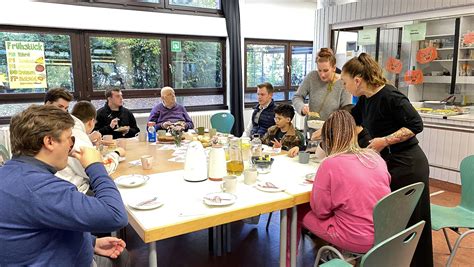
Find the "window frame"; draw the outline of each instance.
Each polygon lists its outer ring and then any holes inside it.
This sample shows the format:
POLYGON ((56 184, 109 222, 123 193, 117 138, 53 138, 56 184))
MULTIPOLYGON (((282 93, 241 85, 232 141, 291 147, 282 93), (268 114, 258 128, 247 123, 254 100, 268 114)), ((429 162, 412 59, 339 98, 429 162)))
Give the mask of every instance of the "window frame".
MULTIPOLYGON (((313 47, 313 41, 282 40, 263 39, 246 38, 244 41, 244 95, 250 93, 256 93, 256 85, 253 87, 247 87, 247 45, 251 44, 262 45, 284 45, 285 47, 284 63, 285 67, 284 74, 284 86, 274 86, 274 92, 283 92, 286 100, 279 100, 274 102, 279 103, 291 103, 291 99, 289 97, 290 92, 297 90, 298 86, 291 86, 292 51, 292 47, 297 46, 308 46, 313 47)), ((247 102, 246 103, 244 99, 244 104, 245 108, 250 108, 255 106, 258 102, 247 102)), ((314 56, 314 50, 313 53, 314 56)))
MULTIPOLYGON (((90 48, 90 37, 138 38, 161 39, 161 51, 163 87, 169 85, 171 81, 169 65, 171 57, 171 48, 169 44, 172 39, 187 40, 221 42, 221 57, 222 87, 216 88, 176 89, 176 96, 224 95, 222 104, 215 104, 195 106, 185 106, 188 111, 199 111, 219 109, 228 109, 227 98, 226 41, 226 37, 177 35, 123 32, 101 31, 50 28, 0 25, 0 31, 5 32, 15 32, 37 34, 61 34, 70 36, 71 58, 74 90, 72 93, 75 101, 86 100, 100 100, 105 99, 104 90, 96 91, 93 90, 92 72, 92 66, 90 48)), ((6 93, 0 95, 0 105, 18 103, 43 102, 45 93, 6 93)), ((123 89, 122 91, 124 98, 155 98, 160 97, 160 88, 138 90, 123 89)), ((0 117, 0 124, 8 124, 11 117, 0 117)), ((132 109, 133 112, 150 112, 152 108, 144 108, 142 109, 132 109)))
MULTIPOLYGON (((30 27, 6 26, 0 26, 0 31, 5 32, 25 33, 38 34, 55 34, 68 35, 70 36, 71 58, 71 62, 73 69, 73 77, 74 91, 70 93, 72 93, 75 99, 80 97, 80 93, 78 88, 84 88, 83 80, 78 78, 81 74, 80 66, 78 64, 78 54, 73 52, 79 49, 78 43, 79 37, 78 31, 72 30, 68 30, 49 28, 30 27)), ((1 97, 0 104, 6 104, 17 103, 18 101, 22 102, 39 101, 43 102, 45 93, 25 93, 15 94, 0 94, 1 97)), ((1 119, 0 123, 2 123, 1 119)))
POLYGON ((169 13, 180 14, 193 15, 219 17, 224 17, 222 6, 222 0, 220 0, 220 5, 219 9, 204 8, 170 4, 168 0, 161 0, 160 3, 151 3, 134 1, 116 0, 71 0, 67 1, 55 0, 40 0, 39 2, 76 5, 98 7, 132 10, 155 12, 169 13))

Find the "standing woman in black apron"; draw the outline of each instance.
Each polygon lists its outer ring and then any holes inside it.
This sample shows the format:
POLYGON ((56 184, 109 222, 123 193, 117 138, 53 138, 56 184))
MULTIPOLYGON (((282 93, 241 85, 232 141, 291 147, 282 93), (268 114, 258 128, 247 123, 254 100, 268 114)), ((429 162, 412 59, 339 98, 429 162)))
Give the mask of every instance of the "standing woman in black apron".
POLYGON ((360 96, 359 100, 351 112, 357 124, 367 129, 372 139, 368 147, 380 152, 386 163, 391 176, 391 190, 393 191, 410 184, 418 182, 423 182, 425 186, 420 200, 409 221, 410 226, 422 220, 426 221, 421 237, 410 266, 433 266, 429 187, 429 166, 426 156, 419 146, 415 135, 423 131, 423 123, 421 117, 411 104, 406 96, 393 86, 388 84, 378 63, 368 54, 363 53, 359 56, 351 59, 342 67, 342 79, 346 90, 355 96, 360 96))

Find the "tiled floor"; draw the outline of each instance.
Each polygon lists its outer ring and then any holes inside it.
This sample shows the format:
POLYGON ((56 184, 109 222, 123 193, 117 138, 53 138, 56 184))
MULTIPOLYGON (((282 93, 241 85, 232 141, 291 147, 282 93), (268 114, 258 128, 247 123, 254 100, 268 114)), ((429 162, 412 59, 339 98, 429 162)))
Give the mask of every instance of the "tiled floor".
MULTIPOLYGON (((224 266, 228 267, 235 266, 278 266, 279 252, 279 216, 273 216, 269 232, 265 232, 265 223, 268 215, 262 215, 259 225, 250 225, 239 222, 232 223, 232 252, 220 257, 211 256, 208 249, 208 237, 207 230, 192 233, 157 242, 158 266, 224 266)), ((127 231, 127 247, 130 253, 132 266, 148 266, 148 248, 130 227, 127 231)), ((474 235, 464 239, 452 266, 474 266, 474 235)), ((433 231, 434 253, 435 266, 445 266, 449 252, 442 231, 437 232, 433 231)), ((300 245, 298 260, 298 266, 313 266, 315 255, 315 244, 307 235, 300 245)), ((456 206, 460 200, 460 194, 447 191, 440 193, 432 196, 431 203, 448 206, 456 206)), ((440 188, 430 187, 431 193, 442 191, 440 188)), ((457 235, 453 231, 450 235, 453 244, 457 235)))

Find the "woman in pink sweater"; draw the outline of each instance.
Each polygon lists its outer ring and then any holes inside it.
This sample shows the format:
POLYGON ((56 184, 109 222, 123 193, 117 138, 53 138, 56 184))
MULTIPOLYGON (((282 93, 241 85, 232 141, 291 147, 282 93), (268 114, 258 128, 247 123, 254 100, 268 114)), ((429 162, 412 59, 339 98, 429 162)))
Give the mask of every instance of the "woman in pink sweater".
POLYGON ((343 250, 348 250, 352 252, 365 253, 373 246, 374 239, 373 208, 380 199, 391 192, 390 187, 390 176, 385 162, 377 153, 370 149, 362 149, 358 146, 354 120, 348 112, 340 110, 333 113, 324 124, 322 130, 322 146, 328 156, 319 166, 313 185, 310 201, 310 207, 300 207, 299 213, 303 226, 319 237, 343 250))

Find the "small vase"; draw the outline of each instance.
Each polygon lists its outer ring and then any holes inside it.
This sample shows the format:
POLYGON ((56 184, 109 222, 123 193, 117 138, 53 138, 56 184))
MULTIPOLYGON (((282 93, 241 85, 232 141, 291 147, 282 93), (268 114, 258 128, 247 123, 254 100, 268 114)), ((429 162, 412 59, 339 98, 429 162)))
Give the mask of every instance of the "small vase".
POLYGON ((181 133, 174 135, 174 144, 178 147, 182 146, 181 145, 182 139, 182 133, 181 133))

